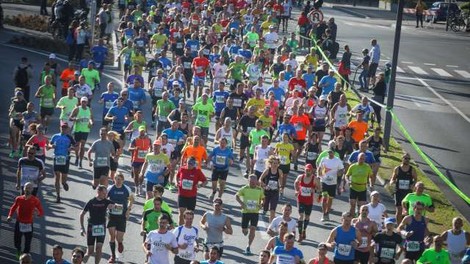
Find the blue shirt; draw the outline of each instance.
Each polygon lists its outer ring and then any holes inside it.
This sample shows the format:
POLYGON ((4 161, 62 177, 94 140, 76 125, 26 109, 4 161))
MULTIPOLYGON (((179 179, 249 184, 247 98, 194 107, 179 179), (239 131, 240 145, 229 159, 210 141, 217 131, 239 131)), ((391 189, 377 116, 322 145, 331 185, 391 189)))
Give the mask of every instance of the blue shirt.
POLYGON ((138 80, 141 84, 143 87, 145 83, 144 80, 144 78, 140 75, 132 74, 134 75, 129 75, 126 81, 126 83, 131 84, 129 85, 133 85, 134 84, 134 80, 138 80))
POLYGON ((100 99, 104 100, 103 101, 103 117, 107 114, 109 110, 113 105, 114 101, 119 97, 119 94, 115 92, 111 93, 106 92, 102 93, 100 99))
POLYGON ((302 79, 306 82, 306 85, 307 89, 308 89, 314 85, 315 74, 313 72, 309 74, 307 73, 306 73, 302 75, 302 79))
POLYGON ((159 57, 159 62, 161 63, 163 68, 166 69, 170 68, 171 69, 172 64, 171 60, 166 57, 161 57, 160 59, 159 57))
POLYGON ((219 54, 215 54, 211 53, 210 55, 209 53, 209 62, 210 60, 211 64, 215 64, 216 63, 216 59, 219 58, 221 58, 221 55, 219 54))
POLYGON ((123 184, 120 188, 116 187, 116 185, 109 186, 108 188, 108 192, 107 197, 112 201, 117 204, 119 204, 123 206, 122 213, 120 214, 113 210, 109 211, 111 215, 125 215, 126 210, 127 212, 128 202, 129 198, 132 193, 131 189, 127 186, 123 184))
POLYGON ((225 106, 226 106, 226 101, 230 94, 226 91, 222 91, 218 90, 213 92, 213 99, 215 106, 215 112, 220 114, 225 106))
POLYGON ((235 44, 233 45, 229 48, 229 53, 232 57, 232 55, 236 55, 238 54, 238 50, 241 49, 241 46, 235 44))
POLYGON ((129 87, 128 92, 129 95, 128 98, 133 104, 133 109, 138 110, 142 109, 141 108, 141 101, 145 101, 146 100, 146 96, 145 92, 143 88, 139 88, 129 87))
MULTIPOLYGON (((56 260, 51 259, 47 261, 46 264, 56 264, 59 262, 54 261, 56 260)), ((61 264, 71 264, 70 262, 66 260, 62 260, 61 264)))
POLYGON ((53 135, 50 141, 50 144, 54 145, 54 155, 57 156, 68 156, 69 154, 69 149, 70 147, 75 145, 76 143, 72 136, 65 134, 58 133, 58 134, 53 135))
POLYGON ((239 49, 238 52, 238 54, 244 57, 246 61, 247 60, 250 60, 252 57, 252 52, 250 50, 246 49, 239 49))
POLYGON ((283 103, 283 97, 285 96, 285 92, 282 88, 278 87, 276 88, 273 86, 267 90, 266 95, 267 95, 272 91, 274 94, 275 100, 278 101, 279 104, 283 103))
POLYGON ((230 29, 234 28, 238 30, 240 26, 241 23, 239 22, 241 21, 235 20, 233 21, 230 23, 229 22, 228 28, 230 29))
POLYGON ((198 40, 194 40, 190 39, 186 41, 185 48, 190 48, 191 52, 191 54, 193 57, 197 57, 199 48, 200 48, 200 44, 198 40))
POLYGON ((304 258, 302 253, 298 248, 294 247, 291 250, 287 251, 284 246, 276 246, 273 251, 273 254, 276 255, 276 263, 279 264, 291 264, 296 263, 295 260, 296 255, 301 260, 304 258))
POLYGON ((352 225, 349 230, 350 231, 345 232, 340 225, 336 229, 336 239, 335 237, 336 246, 334 250, 334 257, 340 260, 346 261, 350 261, 354 260, 355 256, 355 249, 352 247, 351 242, 356 239, 356 230, 352 225))
MULTIPOLYGON (((376 163, 376 161, 372 152, 368 150, 366 150, 365 155, 365 163, 370 164, 376 163)), ((350 156, 348 161, 350 164, 358 162, 358 155, 362 152, 359 150, 355 150, 357 151, 353 151, 350 156)))
POLYGON ((168 99, 171 101, 172 101, 175 106, 178 106, 179 105, 179 101, 183 98, 179 97, 172 96, 168 99))
POLYGON ((280 136, 281 134, 281 137, 284 133, 288 133, 289 134, 291 138, 296 138, 297 134, 295 127, 291 124, 280 124, 278 130, 280 136))
POLYGON ((176 147, 177 143, 178 143, 183 139, 185 135, 184 134, 181 130, 177 129, 178 130, 173 130, 170 128, 164 129, 162 133, 167 135, 168 139, 168 142, 172 144, 172 145, 176 147))
POLYGON ((225 264, 221 261, 217 260, 216 262, 212 263, 209 262, 209 260, 203 260, 205 261, 200 261, 200 264, 225 264))
POLYGON ((98 45, 95 45, 91 50, 93 60, 98 63, 104 63, 105 60, 108 54, 108 50, 107 47, 98 45))
POLYGON ((215 168, 219 170, 228 170, 229 166, 229 160, 233 160, 233 153, 232 149, 226 147, 223 151, 219 146, 215 148, 214 148, 211 154, 210 153, 211 160, 215 168))
POLYGON ((294 75, 294 72, 293 71, 287 72, 289 71, 285 71, 285 75, 283 76, 285 76, 285 80, 289 81, 294 75))
POLYGON ((334 90, 334 87, 337 81, 336 78, 329 75, 326 75, 320 80, 319 85, 320 86, 325 84, 327 86, 322 87, 322 91, 321 95, 325 95, 327 96, 330 92, 334 90))
POLYGON ((112 123, 112 128, 114 131, 122 133, 126 127, 127 123, 125 119, 129 112, 128 108, 127 108, 123 106, 121 107, 113 106, 108 112, 109 115, 117 117, 112 123))

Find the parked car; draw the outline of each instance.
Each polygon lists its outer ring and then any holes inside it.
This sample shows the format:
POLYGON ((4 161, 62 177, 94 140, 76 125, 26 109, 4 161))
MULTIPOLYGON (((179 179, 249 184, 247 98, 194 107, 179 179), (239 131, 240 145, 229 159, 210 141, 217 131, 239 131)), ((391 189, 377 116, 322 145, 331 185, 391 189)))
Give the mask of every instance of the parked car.
POLYGON ((435 16, 434 17, 430 16, 426 17, 426 21, 430 21, 432 18, 434 23, 435 23, 439 21, 446 21, 448 8, 449 8, 449 14, 454 14, 458 15, 461 11, 459 7, 456 3, 450 3, 450 7, 448 2, 434 2, 430 8, 429 7, 429 11, 433 11, 435 12, 435 16))

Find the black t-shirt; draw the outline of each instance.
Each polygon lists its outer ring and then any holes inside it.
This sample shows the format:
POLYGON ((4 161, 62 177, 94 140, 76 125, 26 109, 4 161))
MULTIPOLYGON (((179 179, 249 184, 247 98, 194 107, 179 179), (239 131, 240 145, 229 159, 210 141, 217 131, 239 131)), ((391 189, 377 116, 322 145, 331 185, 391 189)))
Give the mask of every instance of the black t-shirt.
POLYGON ((115 203, 108 199, 98 200, 95 196, 94 198, 88 201, 84 208, 84 212, 89 212, 89 216, 88 223, 94 225, 106 224, 106 219, 107 209, 108 205, 113 204, 115 203))
POLYGON ((252 117, 248 116, 249 115, 245 115, 243 116, 242 116, 239 122, 239 124, 241 127, 243 132, 248 132, 248 133, 252 130, 250 129, 254 129, 256 124, 257 118, 256 116, 252 117))
POLYGON ((235 122, 238 118, 238 109, 234 107, 233 106, 231 110, 227 105, 222 111, 224 112, 224 118, 229 117, 231 118, 232 122, 235 122))
POLYGON ((378 245, 378 252, 377 256, 379 259, 379 263, 394 263, 389 260, 393 260, 395 256, 396 252, 396 246, 401 244, 403 241, 402 237, 398 234, 394 232, 391 236, 387 235, 384 231, 375 235, 374 240, 378 245))
POLYGON ((150 59, 152 60, 149 60, 146 67, 149 71, 149 80, 154 77, 158 75, 156 74, 158 69, 162 69, 163 67, 162 63, 158 60, 154 59, 150 59))
POLYGON ((181 63, 183 64, 184 74, 186 76, 192 76, 192 71, 191 64, 192 66, 193 57, 189 55, 189 56, 184 55, 182 56, 181 57, 181 63))
POLYGON ((228 97, 233 99, 233 106, 239 110, 240 111, 242 111, 244 109, 246 101, 248 101, 248 99, 246 95, 244 94, 239 94, 235 92, 232 92, 228 97))

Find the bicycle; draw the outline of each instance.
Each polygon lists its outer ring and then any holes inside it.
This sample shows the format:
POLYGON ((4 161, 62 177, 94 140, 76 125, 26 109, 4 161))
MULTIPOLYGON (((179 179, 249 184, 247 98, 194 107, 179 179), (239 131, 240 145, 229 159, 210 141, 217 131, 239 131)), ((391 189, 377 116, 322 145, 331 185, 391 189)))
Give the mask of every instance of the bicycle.
POLYGON ((470 15, 466 14, 461 13, 461 14, 453 16, 454 17, 450 18, 450 29, 451 27, 452 31, 457 32, 464 30, 467 28, 467 24, 466 20, 468 20, 469 16, 470 15))

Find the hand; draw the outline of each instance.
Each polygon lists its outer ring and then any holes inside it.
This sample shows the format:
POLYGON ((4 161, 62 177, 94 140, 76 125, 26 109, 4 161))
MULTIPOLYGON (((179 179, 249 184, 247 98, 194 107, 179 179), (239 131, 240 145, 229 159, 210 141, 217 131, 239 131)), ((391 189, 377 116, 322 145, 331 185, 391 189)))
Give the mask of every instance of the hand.
POLYGON ((146 232, 142 230, 140 233, 141 236, 145 236, 146 232))
POLYGON ((80 232, 81 236, 85 236, 86 234, 86 233, 85 229, 81 228, 80 232))
POLYGON ((242 208, 242 209, 246 209, 246 207, 245 203, 241 202, 240 204, 242 208))
MULTIPOLYGON (((173 249, 171 245, 169 244, 165 244, 165 247, 166 249, 171 251, 173 249)), ((187 246, 187 245, 186 244, 186 246, 187 246)))
POLYGON ((12 218, 11 217, 7 217, 7 222, 11 222, 12 220, 12 218))
POLYGON ((90 160, 89 163, 89 167, 92 167, 93 165, 93 160, 90 160))
POLYGON ((410 231, 406 233, 406 238, 408 238, 413 235, 414 232, 412 231, 410 231))
POLYGON ((354 248, 357 248, 358 244, 355 240, 351 242, 351 246, 354 248))

